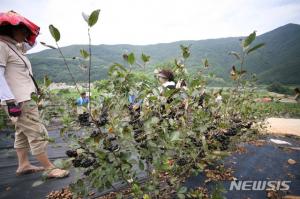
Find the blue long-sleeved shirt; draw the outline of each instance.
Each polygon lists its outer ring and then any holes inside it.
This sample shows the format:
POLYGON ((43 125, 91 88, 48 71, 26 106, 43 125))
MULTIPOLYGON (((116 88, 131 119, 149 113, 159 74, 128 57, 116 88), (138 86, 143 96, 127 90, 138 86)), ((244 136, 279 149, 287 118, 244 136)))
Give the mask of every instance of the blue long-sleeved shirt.
POLYGON ((89 102, 89 98, 83 98, 81 97, 76 100, 76 105, 79 106, 84 106, 88 104, 89 102))

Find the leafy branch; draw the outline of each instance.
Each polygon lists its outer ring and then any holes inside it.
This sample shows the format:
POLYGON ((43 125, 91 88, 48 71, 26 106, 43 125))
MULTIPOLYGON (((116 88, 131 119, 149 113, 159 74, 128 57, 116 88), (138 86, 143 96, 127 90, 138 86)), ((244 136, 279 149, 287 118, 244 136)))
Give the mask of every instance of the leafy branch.
MULTIPOLYGON (((49 25, 49 30, 53 38, 54 38, 57 49, 62 57, 65 65, 69 73, 76 88, 78 93, 80 94, 80 91, 77 85, 77 83, 72 73, 64 55, 63 54, 60 47, 59 48, 58 42, 60 39, 60 33, 58 29, 52 25, 49 25)), ((49 45, 45 45, 51 48, 53 48, 53 47, 49 45)))

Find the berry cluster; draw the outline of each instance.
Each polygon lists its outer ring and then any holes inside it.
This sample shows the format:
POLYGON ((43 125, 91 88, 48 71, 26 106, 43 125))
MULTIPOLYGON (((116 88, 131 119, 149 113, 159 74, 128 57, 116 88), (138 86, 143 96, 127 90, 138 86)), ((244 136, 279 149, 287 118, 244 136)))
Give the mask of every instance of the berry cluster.
POLYGON ((210 141, 207 142, 209 143, 208 148, 211 149, 215 150, 216 148, 217 147, 213 144, 215 140, 217 142, 220 144, 220 150, 227 150, 230 142, 230 137, 226 135, 224 131, 220 131, 214 130, 213 131, 209 131, 209 132, 205 134, 206 139, 210 141))
POLYGON ((94 158, 81 156, 77 156, 72 162, 74 167, 79 168, 77 167, 88 168, 92 166, 95 165, 96 161, 96 159, 94 158))
POLYGON ((246 122, 248 123, 243 123, 242 126, 242 128, 245 128, 250 129, 253 123, 251 122, 246 122))
POLYGON ((129 110, 130 116, 130 120, 129 124, 132 125, 133 130, 134 134, 135 135, 133 135, 136 142, 140 144, 138 145, 143 148, 146 148, 146 143, 144 142, 147 138, 143 130, 143 120, 142 122, 140 118, 140 114, 141 108, 139 107, 138 109, 134 109, 133 106, 135 104, 130 104, 128 108, 129 110))
POLYGON ((194 146, 198 147, 202 147, 202 141, 201 140, 197 140, 195 137, 189 136, 187 137, 190 139, 191 143, 193 143, 194 146))
POLYGON ((67 156, 70 157, 77 157, 78 155, 76 150, 67 150, 66 153, 67 156))
POLYGON ((238 133, 238 129, 234 127, 232 127, 228 129, 225 133, 225 135, 230 136, 234 136, 238 133))
POLYGON ((89 169, 85 171, 84 174, 85 176, 89 176, 90 174, 93 170, 94 169, 89 169))
POLYGON ((95 162, 96 164, 96 160, 94 159, 88 158, 84 158, 86 159, 83 159, 81 163, 81 167, 86 168, 91 167, 95 162))
POLYGON ((91 138, 95 138, 100 137, 101 133, 99 130, 93 130, 93 131, 90 136, 91 138))
POLYGON ((185 166, 188 162, 189 161, 185 158, 179 158, 176 162, 177 165, 181 166, 185 166))
POLYGON ((249 121, 251 122, 244 122, 239 118, 235 118, 231 119, 231 121, 232 122, 234 127, 239 128, 243 128, 250 129, 253 123, 254 122, 249 121))
POLYGON ((87 113, 82 113, 84 114, 80 114, 78 117, 79 122, 81 126, 89 126, 90 124, 89 118, 89 114, 87 113))
POLYGON ((98 119, 97 125, 100 127, 105 126, 108 122, 108 108, 103 108, 102 111, 101 115, 99 117, 99 121, 98 119))
POLYGON ((227 150, 228 148, 229 143, 230 145, 230 137, 229 137, 224 134, 217 134, 215 137, 216 140, 220 143, 221 143, 220 150, 227 150))
POLYGON ((116 142, 117 138, 115 137, 108 137, 110 138, 106 138, 103 143, 104 145, 103 149, 104 148, 106 150, 107 150, 111 152, 115 152, 120 150, 120 148, 118 144, 116 142))
POLYGON ((72 162, 74 167, 76 168, 81 167, 82 158, 76 157, 72 162))

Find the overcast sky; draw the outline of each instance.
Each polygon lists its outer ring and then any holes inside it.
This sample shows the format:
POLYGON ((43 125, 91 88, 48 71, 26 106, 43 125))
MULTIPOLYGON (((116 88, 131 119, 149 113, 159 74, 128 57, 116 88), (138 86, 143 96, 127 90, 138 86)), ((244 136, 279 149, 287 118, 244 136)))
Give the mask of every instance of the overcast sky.
MULTIPOLYGON (((295 23, 300 24, 300 0, 0 0, 0 12, 13 10, 25 16, 41 27, 41 34, 38 38, 38 41, 43 41, 53 45, 53 41, 48 30, 48 26, 52 24, 60 30, 61 34, 60 46, 64 46, 74 44, 85 44, 88 42, 87 31, 87 25, 83 19, 81 14, 82 12, 89 13, 96 9, 101 9, 99 21, 92 29, 92 44, 146 44, 163 43, 181 40, 196 40, 235 36, 243 36, 248 34, 254 30, 259 34, 272 30, 288 23, 295 23)), ((35 52, 45 49, 42 45, 38 45, 29 52, 35 52)))

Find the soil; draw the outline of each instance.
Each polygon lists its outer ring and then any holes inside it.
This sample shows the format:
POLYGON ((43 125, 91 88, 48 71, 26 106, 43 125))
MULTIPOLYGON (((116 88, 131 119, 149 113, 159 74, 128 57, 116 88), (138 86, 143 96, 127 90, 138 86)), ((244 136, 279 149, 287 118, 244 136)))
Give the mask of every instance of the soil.
POLYGON ((277 118, 268 118, 266 121, 267 126, 266 130, 263 131, 264 133, 271 134, 290 135, 293 135, 300 136, 300 119, 295 119, 277 118))

